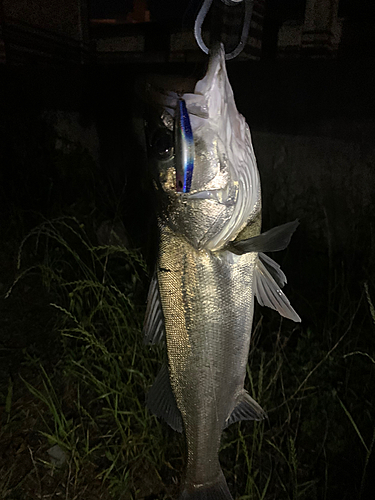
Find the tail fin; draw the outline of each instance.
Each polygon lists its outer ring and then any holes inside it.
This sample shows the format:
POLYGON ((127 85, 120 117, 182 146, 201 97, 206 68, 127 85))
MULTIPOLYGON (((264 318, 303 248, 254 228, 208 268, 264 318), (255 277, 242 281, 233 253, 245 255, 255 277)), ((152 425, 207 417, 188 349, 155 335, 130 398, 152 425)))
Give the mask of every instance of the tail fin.
POLYGON ((224 476, 222 471, 220 471, 220 474, 217 479, 213 482, 199 486, 186 484, 184 489, 181 494, 179 500, 233 500, 232 496, 230 492, 224 476))

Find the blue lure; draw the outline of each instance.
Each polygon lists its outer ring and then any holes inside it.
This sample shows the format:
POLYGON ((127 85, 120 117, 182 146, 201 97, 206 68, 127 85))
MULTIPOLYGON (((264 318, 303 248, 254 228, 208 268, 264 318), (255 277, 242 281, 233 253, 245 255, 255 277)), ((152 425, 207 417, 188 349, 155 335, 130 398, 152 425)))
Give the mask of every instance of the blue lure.
POLYGON ((174 140, 175 150, 176 172, 176 192, 187 193, 190 193, 194 164, 194 142, 192 130, 188 112, 186 106, 184 99, 179 99, 176 107, 174 123, 174 140))

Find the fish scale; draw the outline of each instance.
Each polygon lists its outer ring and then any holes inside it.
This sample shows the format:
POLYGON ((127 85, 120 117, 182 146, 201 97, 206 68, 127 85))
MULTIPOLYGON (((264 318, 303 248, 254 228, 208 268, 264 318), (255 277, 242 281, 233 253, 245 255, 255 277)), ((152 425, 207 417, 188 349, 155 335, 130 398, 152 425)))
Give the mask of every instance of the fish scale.
POLYGON ((236 398, 243 389, 248 354, 253 313, 252 277, 256 254, 236 256, 227 251, 214 253, 196 249, 183 238, 179 238, 167 228, 160 235, 159 269, 158 278, 163 307, 168 360, 172 388, 183 419, 188 445, 187 477, 191 483, 200 484, 211 482, 220 475, 220 466, 217 458, 222 430, 235 405, 236 398), (231 380, 228 384, 228 372, 231 380))

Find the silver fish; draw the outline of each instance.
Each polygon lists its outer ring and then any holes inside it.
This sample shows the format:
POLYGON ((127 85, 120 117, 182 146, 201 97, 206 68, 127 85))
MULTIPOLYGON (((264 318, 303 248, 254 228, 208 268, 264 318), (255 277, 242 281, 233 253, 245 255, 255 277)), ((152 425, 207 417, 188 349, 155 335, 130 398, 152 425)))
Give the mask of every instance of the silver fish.
POLYGON ((144 329, 146 344, 166 342, 167 364, 161 370, 147 396, 147 405, 156 416, 164 418, 175 430, 185 432, 187 447, 187 467, 180 499, 232 499, 219 462, 218 455, 222 431, 231 423, 242 420, 262 420, 266 414, 244 389, 252 325, 255 295, 260 304, 271 307, 287 318, 301 321, 281 289, 287 280, 279 266, 262 252, 281 250, 287 246, 298 222, 288 223, 261 234, 261 196, 260 181, 249 128, 244 118, 237 110, 226 70, 223 46, 219 45, 211 52, 207 73, 196 85, 193 93, 164 92, 158 96, 158 123, 148 120, 150 159, 159 205, 159 247, 156 271, 150 286, 144 329), (176 128, 176 113, 181 100, 185 101, 194 140, 194 157, 190 191, 184 192, 176 190, 176 178, 186 155, 184 149, 191 147, 182 140, 174 141, 176 133, 184 137, 176 128))

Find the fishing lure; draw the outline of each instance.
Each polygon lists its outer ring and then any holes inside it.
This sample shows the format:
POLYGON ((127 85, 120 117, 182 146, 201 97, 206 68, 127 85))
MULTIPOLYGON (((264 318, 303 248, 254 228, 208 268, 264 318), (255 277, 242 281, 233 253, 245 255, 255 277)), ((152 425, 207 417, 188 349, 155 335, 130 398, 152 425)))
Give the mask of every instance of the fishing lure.
POLYGON ((186 106, 185 100, 179 99, 176 106, 174 122, 174 136, 176 168, 176 192, 189 193, 190 191, 194 166, 194 142, 191 124, 186 106))

